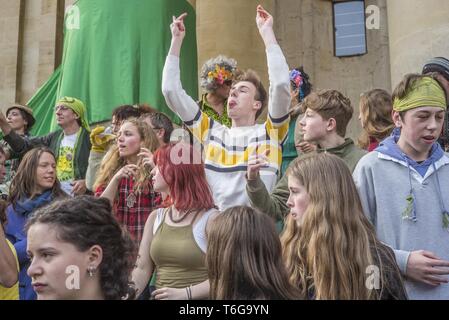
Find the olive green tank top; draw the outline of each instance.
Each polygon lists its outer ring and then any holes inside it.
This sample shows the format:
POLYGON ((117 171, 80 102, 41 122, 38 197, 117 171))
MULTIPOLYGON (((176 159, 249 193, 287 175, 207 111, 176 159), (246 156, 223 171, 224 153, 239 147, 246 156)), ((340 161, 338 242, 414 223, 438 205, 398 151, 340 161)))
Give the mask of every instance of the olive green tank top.
POLYGON ((165 209, 160 220, 160 224, 154 234, 150 249, 150 255, 156 267, 156 288, 168 287, 175 288, 182 288, 200 283, 208 279, 208 275, 205 263, 205 252, 200 248, 193 234, 199 232, 205 234, 205 227, 210 213, 209 211, 203 214, 195 225, 179 226, 172 226, 165 223, 165 209), (199 228, 204 230, 204 231, 198 230, 199 228))

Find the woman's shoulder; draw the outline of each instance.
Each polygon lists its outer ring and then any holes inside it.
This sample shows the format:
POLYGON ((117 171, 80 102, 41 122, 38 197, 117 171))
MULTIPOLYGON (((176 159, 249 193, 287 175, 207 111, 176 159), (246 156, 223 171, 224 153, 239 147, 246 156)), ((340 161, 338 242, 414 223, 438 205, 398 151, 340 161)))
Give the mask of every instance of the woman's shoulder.
POLYGON ((214 222, 215 220, 221 213, 217 208, 213 208, 204 212, 204 216, 205 214, 207 218, 206 225, 206 230, 209 230, 211 226, 214 222))

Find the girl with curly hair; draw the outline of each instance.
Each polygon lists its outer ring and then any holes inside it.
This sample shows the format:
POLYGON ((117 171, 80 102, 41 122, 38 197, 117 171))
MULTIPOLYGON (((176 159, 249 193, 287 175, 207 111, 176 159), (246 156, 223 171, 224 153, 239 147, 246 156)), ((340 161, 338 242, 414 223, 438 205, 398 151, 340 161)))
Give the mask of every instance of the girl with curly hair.
POLYGON ((32 284, 39 300, 117 300, 127 298, 133 298, 135 291, 129 281, 129 277, 136 255, 135 247, 127 231, 122 229, 118 222, 111 213, 111 206, 107 199, 88 196, 81 196, 55 202, 36 211, 32 218, 28 221, 27 228, 28 241, 27 252, 30 257, 31 263, 28 269, 28 274, 32 279, 32 284))
POLYGON ((147 157, 143 155, 154 152, 159 147, 159 143, 156 134, 144 121, 135 119, 127 119, 120 127, 116 144, 112 146, 110 150, 103 160, 94 186, 97 196, 105 197, 110 201, 118 221, 127 228, 137 245, 139 245, 142 236, 145 223, 151 212, 162 204, 162 198, 161 194, 154 191, 149 175, 149 170, 144 161, 147 157))

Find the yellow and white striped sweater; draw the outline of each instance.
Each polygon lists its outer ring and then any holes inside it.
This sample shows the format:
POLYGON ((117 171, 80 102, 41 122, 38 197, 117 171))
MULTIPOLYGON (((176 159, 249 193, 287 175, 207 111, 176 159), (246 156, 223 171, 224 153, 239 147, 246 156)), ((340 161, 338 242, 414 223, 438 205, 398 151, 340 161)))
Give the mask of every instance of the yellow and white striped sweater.
POLYGON ((206 176, 214 198, 215 203, 221 210, 238 205, 251 205, 245 190, 248 157, 254 153, 262 154, 269 148, 269 165, 261 170, 261 178, 267 188, 270 192, 275 186, 282 159, 282 145, 288 133, 289 119, 288 110, 290 103, 290 90, 288 67, 279 45, 272 45, 266 50, 270 83, 267 121, 263 124, 257 124, 253 126, 228 128, 216 122, 201 111, 196 103, 183 89, 180 79, 179 58, 170 54, 167 58, 163 73, 162 90, 169 108, 176 112, 196 138, 204 146, 206 176))

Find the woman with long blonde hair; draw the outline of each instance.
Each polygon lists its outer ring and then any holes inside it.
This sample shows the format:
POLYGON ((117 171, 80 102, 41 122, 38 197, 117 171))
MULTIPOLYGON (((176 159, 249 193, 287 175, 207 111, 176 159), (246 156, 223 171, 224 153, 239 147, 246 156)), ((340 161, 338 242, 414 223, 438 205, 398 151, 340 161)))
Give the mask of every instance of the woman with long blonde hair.
POLYGON ((389 136, 393 130, 394 126, 391 114, 392 110, 392 97, 388 92, 382 89, 374 89, 362 94, 360 98, 359 109, 359 118, 363 130, 358 141, 361 148, 370 151, 374 150, 382 140, 389 136))
POLYGON ((118 133, 117 142, 103 160, 94 186, 97 196, 108 198, 113 206, 118 221, 127 228, 136 244, 140 244, 146 220, 152 211, 161 205, 162 201, 161 195, 153 190, 153 186, 149 177, 150 169, 145 164, 145 154, 154 152, 159 146, 157 137, 153 130, 144 121, 135 119, 128 119, 122 123, 118 133))
POLYGON ((312 299, 407 299, 398 268, 392 250, 377 239, 373 227, 365 216, 351 173, 345 163, 334 155, 322 153, 295 160, 287 171, 290 195, 288 202, 290 210, 285 231, 282 235, 283 255, 292 283, 298 286, 305 298, 312 299))

